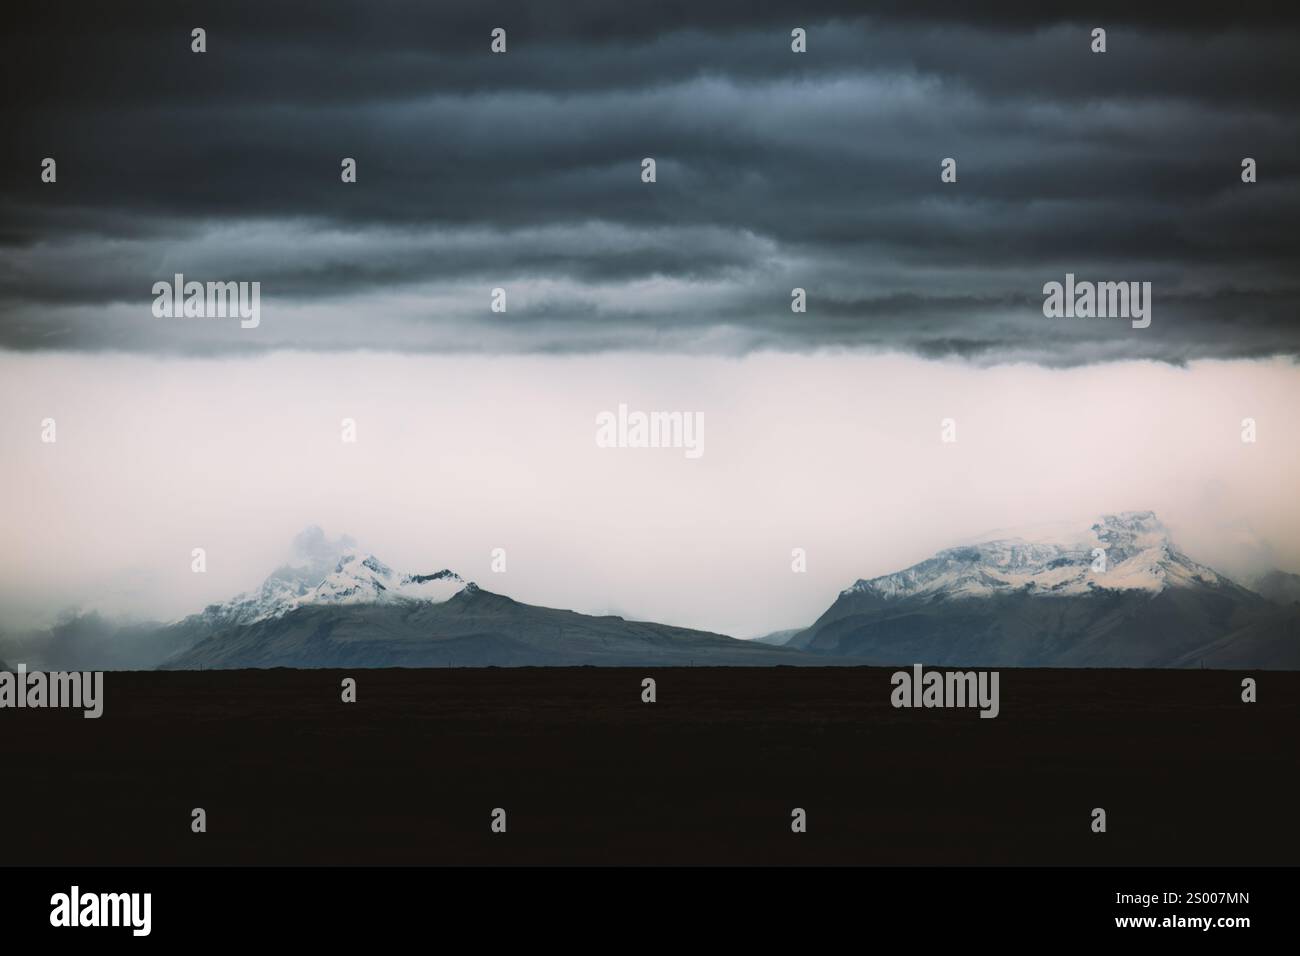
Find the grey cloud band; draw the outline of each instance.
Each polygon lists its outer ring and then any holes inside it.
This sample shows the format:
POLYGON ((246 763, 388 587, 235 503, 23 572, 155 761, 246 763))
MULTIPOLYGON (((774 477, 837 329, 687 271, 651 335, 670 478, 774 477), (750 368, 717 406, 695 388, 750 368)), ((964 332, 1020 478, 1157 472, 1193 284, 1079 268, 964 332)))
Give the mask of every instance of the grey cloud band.
POLYGON ((867 347, 990 362, 1025 360, 1058 366, 1126 358, 1252 357, 1300 352, 1297 216, 1296 22, 1279 14, 1181 12, 1176 23, 1102 4, 1075 18, 1046 17, 1038 4, 1005 4, 985 17, 960 4, 858 6, 713 4, 688 12, 577 3, 552 10, 524 4, 320 5, 302 22, 236 2, 204 13, 151 4, 56 24, 21 21, 3 43, 8 141, 0 190, 0 348, 219 354, 280 350, 579 352, 625 348, 696 352, 867 347), (1149 327, 1044 317, 1041 288, 1070 273, 1091 281, 1150 281, 1156 317, 1149 327), (260 324, 160 321, 151 311, 153 284, 177 274, 205 283, 260 282, 260 324), (509 52, 493 55, 488 34, 497 25, 509 30, 509 52), (1093 26, 1108 28, 1106 54, 1089 50, 1093 26), (190 28, 207 29, 207 52, 191 52, 190 28), (791 52, 790 29, 807 30, 807 53, 791 52), (58 160, 57 182, 41 182, 42 158, 58 160), (806 312, 791 312, 791 289, 806 289, 806 312), (356 159, 356 182, 340 180, 343 159, 356 159), (956 159, 955 182, 940 181, 943 159, 956 159), (491 308, 495 288, 508 290, 508 311, 491 308), (1254 183, 1240 177, 1243 157, 1258 163, 1254 183), (644 157, 656 159, 655 182, 641 181, 644 157))

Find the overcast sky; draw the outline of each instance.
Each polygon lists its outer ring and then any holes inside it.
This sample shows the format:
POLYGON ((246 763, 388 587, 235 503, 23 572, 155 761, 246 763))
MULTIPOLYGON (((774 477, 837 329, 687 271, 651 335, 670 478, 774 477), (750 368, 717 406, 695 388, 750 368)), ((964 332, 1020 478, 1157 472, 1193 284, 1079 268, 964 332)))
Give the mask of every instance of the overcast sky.
POLYGON ((350 535, 403 570, 450 568, 518 599, 750 635, 808 623, 856 578, 894 571, 988 528, 1154 508, 1195 558, 1243 579, 1273 566, 1300 572, 1297 441, 1300 178, 1296 15, 1236 3, 1165 19, 1127 4, 1088 3, 1085 17, 1061 18, 1028 1, 985 15, 963 3, 753 3, 312 3, 308 14, 232 0, 218 4, 24 5, 0 37, 4 146, 0 153, 0 610, 0 629, 43 622, 70 606, 174 618, 259 583, 307 524, 350 535), (619 405, 704 414, 705 455, 595 448, 594 416, 619 405), (178 273, 191 280, 260 282, 261 324, 154 318, 152 284, 178 273), (1044 318, 1042 286, 1069 273, 1084 280, 1151 282, 1151 322, 1044 318), (208 548, 209 573, 190 574, 190 548, 208 548), (809 573, 790 574, 790 548, 808 548, 809 573), (957 418, 959 442, 939 444, 940 418, 957 418), (507 548, 508 574, 488 571, 490 548, 507 548), (490 54, 490 29, 508 30, 508 53, 490 54), (358 443, 340 443, 340 418, 358 420, 358 443), (1258 419, 1260 442, 1242 445, 1240 422, 1258 419), (1107 28, 1107 54, 1089 52, 1094 26, 1107 28), (790 52, 792 28, 807 29, 807 54, 790 52), (358 182, 340 182, 342 158, 358 160, 358 182), (791 288, 807 289, 807 313, 791 313, 791 288), (189 51, 194 26, 207 29, 207 53, 189 51), (642 158, 657 159, 657 183, 641 182, 642 158), (944 158, 957 159, 957 183, 939 181, 944 158), (1258 182, 1241 182, 1242 158, 1257 160, 1258 182), (41 182, 43 158, 57 159, 57 183, 41 182), (506 313, 489 310, 494 287, 507 289, 506 313), (39 441, 50 416, 59 441, 39 441))
POLYGON ((985 16, 964 2, 880 4, 866 17, 861 3, 321 3, 307 15, 258 3, 102 5, 78 16, 61 6, 25 7, 0 41, 5 101, 0 347, 212 354, 280 349, 529 352, 638 348, 690 353, 869 345, 988 363, 1021 358, 1052 365, 1146 356, 1168 360, 1296 353, 1299 294, 1295 18, 1235 3, 1162 21, 1127 4, 1089 3, 1082 18, 1062 21, 1039 3, 1010 3, 985 16), (261 281, 264 319, 258 330, 153 319, 151 284, 179 272, 192 279, 261 281), (1083 279, 1152 281, 1155 299, 1151 329, 1126 331, 1120 323, 1043 320, 1041 286, 1071 271, 1083 279), (808 314, 790 313, 790 289, 808 289, 808 314), (1092 26, 1108 28, 1108 53, 1089 51, 1092 26), (489 31, 507 28, 508 53, 490 54, 489 31), (190 53, 191 27, 208 30, 208 53, 190 53), (489 311, 491 288, 508 290, 507 314, 489 311), (358 183, 340 182, 341 158, 358 160, 358 183), (808 30, 808 53, 791 53, 790 30, 808 30), (57 159, 58 183, 40 182, 40 160, 57 159), (1258 183, 1240 182, 1242 157, 1258 161, 1258 183), (940 161, 957 159, 958 182, 940 183, 940 161), (657 159, 658 182, 640 182, 642 158, 657 159))

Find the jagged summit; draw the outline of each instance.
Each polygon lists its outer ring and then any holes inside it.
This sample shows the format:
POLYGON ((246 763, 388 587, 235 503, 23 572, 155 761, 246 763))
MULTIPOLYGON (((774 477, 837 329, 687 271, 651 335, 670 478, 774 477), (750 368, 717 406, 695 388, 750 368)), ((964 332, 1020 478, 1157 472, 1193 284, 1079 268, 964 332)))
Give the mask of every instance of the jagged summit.
POLYGON ((394 598, 434 601, 446 600, 462 589, 466 583, 460 576, 447 569, 429 574, 399 574, 372 555, 361 556, 355 553, 349 553, 340 557, 333 571, 316 586, 298 599, 297 604, 320 604, 331 603, 344 604, 367 603, 394 598))
POLYGON ((1102 516, 1085 526, 1053 525, 988 534, 968 544, 940 551, 933 557, 901 571, 855 583, 841 594, 875 595, 886 599, 931 595, 935 597, 978 597, 1011 592, 1065 596, 1084 594, 1100 590, 1133 590, 1159 593, 1167 587, 1224 584, 1224 580, 1213 570, 1195 562, 1176 550, 1166 529, 1152 511, 1134 511, 1102 516), (1105 571, 1093 569, 1099 548, 1105 554, 1105 571))
POLYGON ((281 617, 300 607, 320 605, 350 605, 400 601, 442 603, 463 590, 477 590, 474 585, 448 569, 427 573, 399 573, 371 554, 358 550, 354 541, 346 535, 332 542, 314 525, 295 537, 294 547, 296 562, 280 566, 268 576, 258 590, 241 594, 223 603, 212 605, 190 619, 208 625, 239 626, 281 617))

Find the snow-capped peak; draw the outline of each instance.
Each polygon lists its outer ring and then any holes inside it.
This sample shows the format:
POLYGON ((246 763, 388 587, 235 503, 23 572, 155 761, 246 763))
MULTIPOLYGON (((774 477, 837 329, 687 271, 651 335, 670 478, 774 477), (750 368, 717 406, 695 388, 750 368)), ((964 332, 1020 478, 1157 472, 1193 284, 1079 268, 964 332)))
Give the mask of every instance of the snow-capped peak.
POLYGON ((409 600, 439 603, 448 599, 465 587, 467 583, 458 575, 446 569, 430 574, 399 574, 373 556, 348 553, 340 558, 334 570, 314 588, 294 600, 293 606, 321 604, 362 604, 390 600, 409 600))
POLYGON ((1171 586, 1220 585, 1226 582, 1212 570, 1192 561, 1174 549, 1167 530, 1151 511, 1104 515, 1085 526, 1053 525, 985 535, 965 545, 941 551, 932 558, 899 572, 857 582, 845 592, 895 598, 918 596, 975 597, 1014 592, 1050 595, 1078 595, 1100 590, 1140 590, 1157 593, 1171 586))
POLYGON ((243 625, 280 617, 302 607, 320 605, 355 605, 407 601, 411 602, 442 603, 464 589, 475 589, 475 585, 447 569, 431 573, 404 574, 396 571, 371 554, 357 551, 350 538, 343 537, 332 550, 324 545, 319 529, 309 529, 296 540, 310 539, 310 554, 298 553, 304 563, 284 565, 271 574, 257 591, 243 593, 228 601, 210 606, 197 617, 206 622, 227 625, 243 625))

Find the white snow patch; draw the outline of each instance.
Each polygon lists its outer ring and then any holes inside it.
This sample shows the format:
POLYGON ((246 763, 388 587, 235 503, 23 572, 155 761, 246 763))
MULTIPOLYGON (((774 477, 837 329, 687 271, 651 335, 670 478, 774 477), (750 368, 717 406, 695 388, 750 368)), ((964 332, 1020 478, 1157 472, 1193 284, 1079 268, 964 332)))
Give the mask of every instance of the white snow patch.
POLYGON ((400 602, 443 603, 473 584, 448 570, 424 574, 401 574, 372 556, 348 548, 332 565, 322 564, 320 556, 308 564, 282 567, 273 572, 256 592, 247 592, 220 604, 209 606, 197 618, 210 624, 243 625, 281 617, 301 607, 324 605, 357 605, 400 602))
POLYGON ((921 595, 973 597, 1020 591, 1046 595, 1077 595, 1099 590, 1136 590, 1159 593, 1168 586, 1221 585, 1225 581, 1211 569, 1195 563, 1174 549, 1167 531, 1152 512, 1127 512, 1116 515, 1105 515, 1088 525, 1056 524, 986 534, 963 546, 947 549, 929 559, 902 571, 856 583, 844 593, 868 593, 891 599, 921 595), (1106 550, 1106 571, 1092 571, 1096 548, 1106 550))

